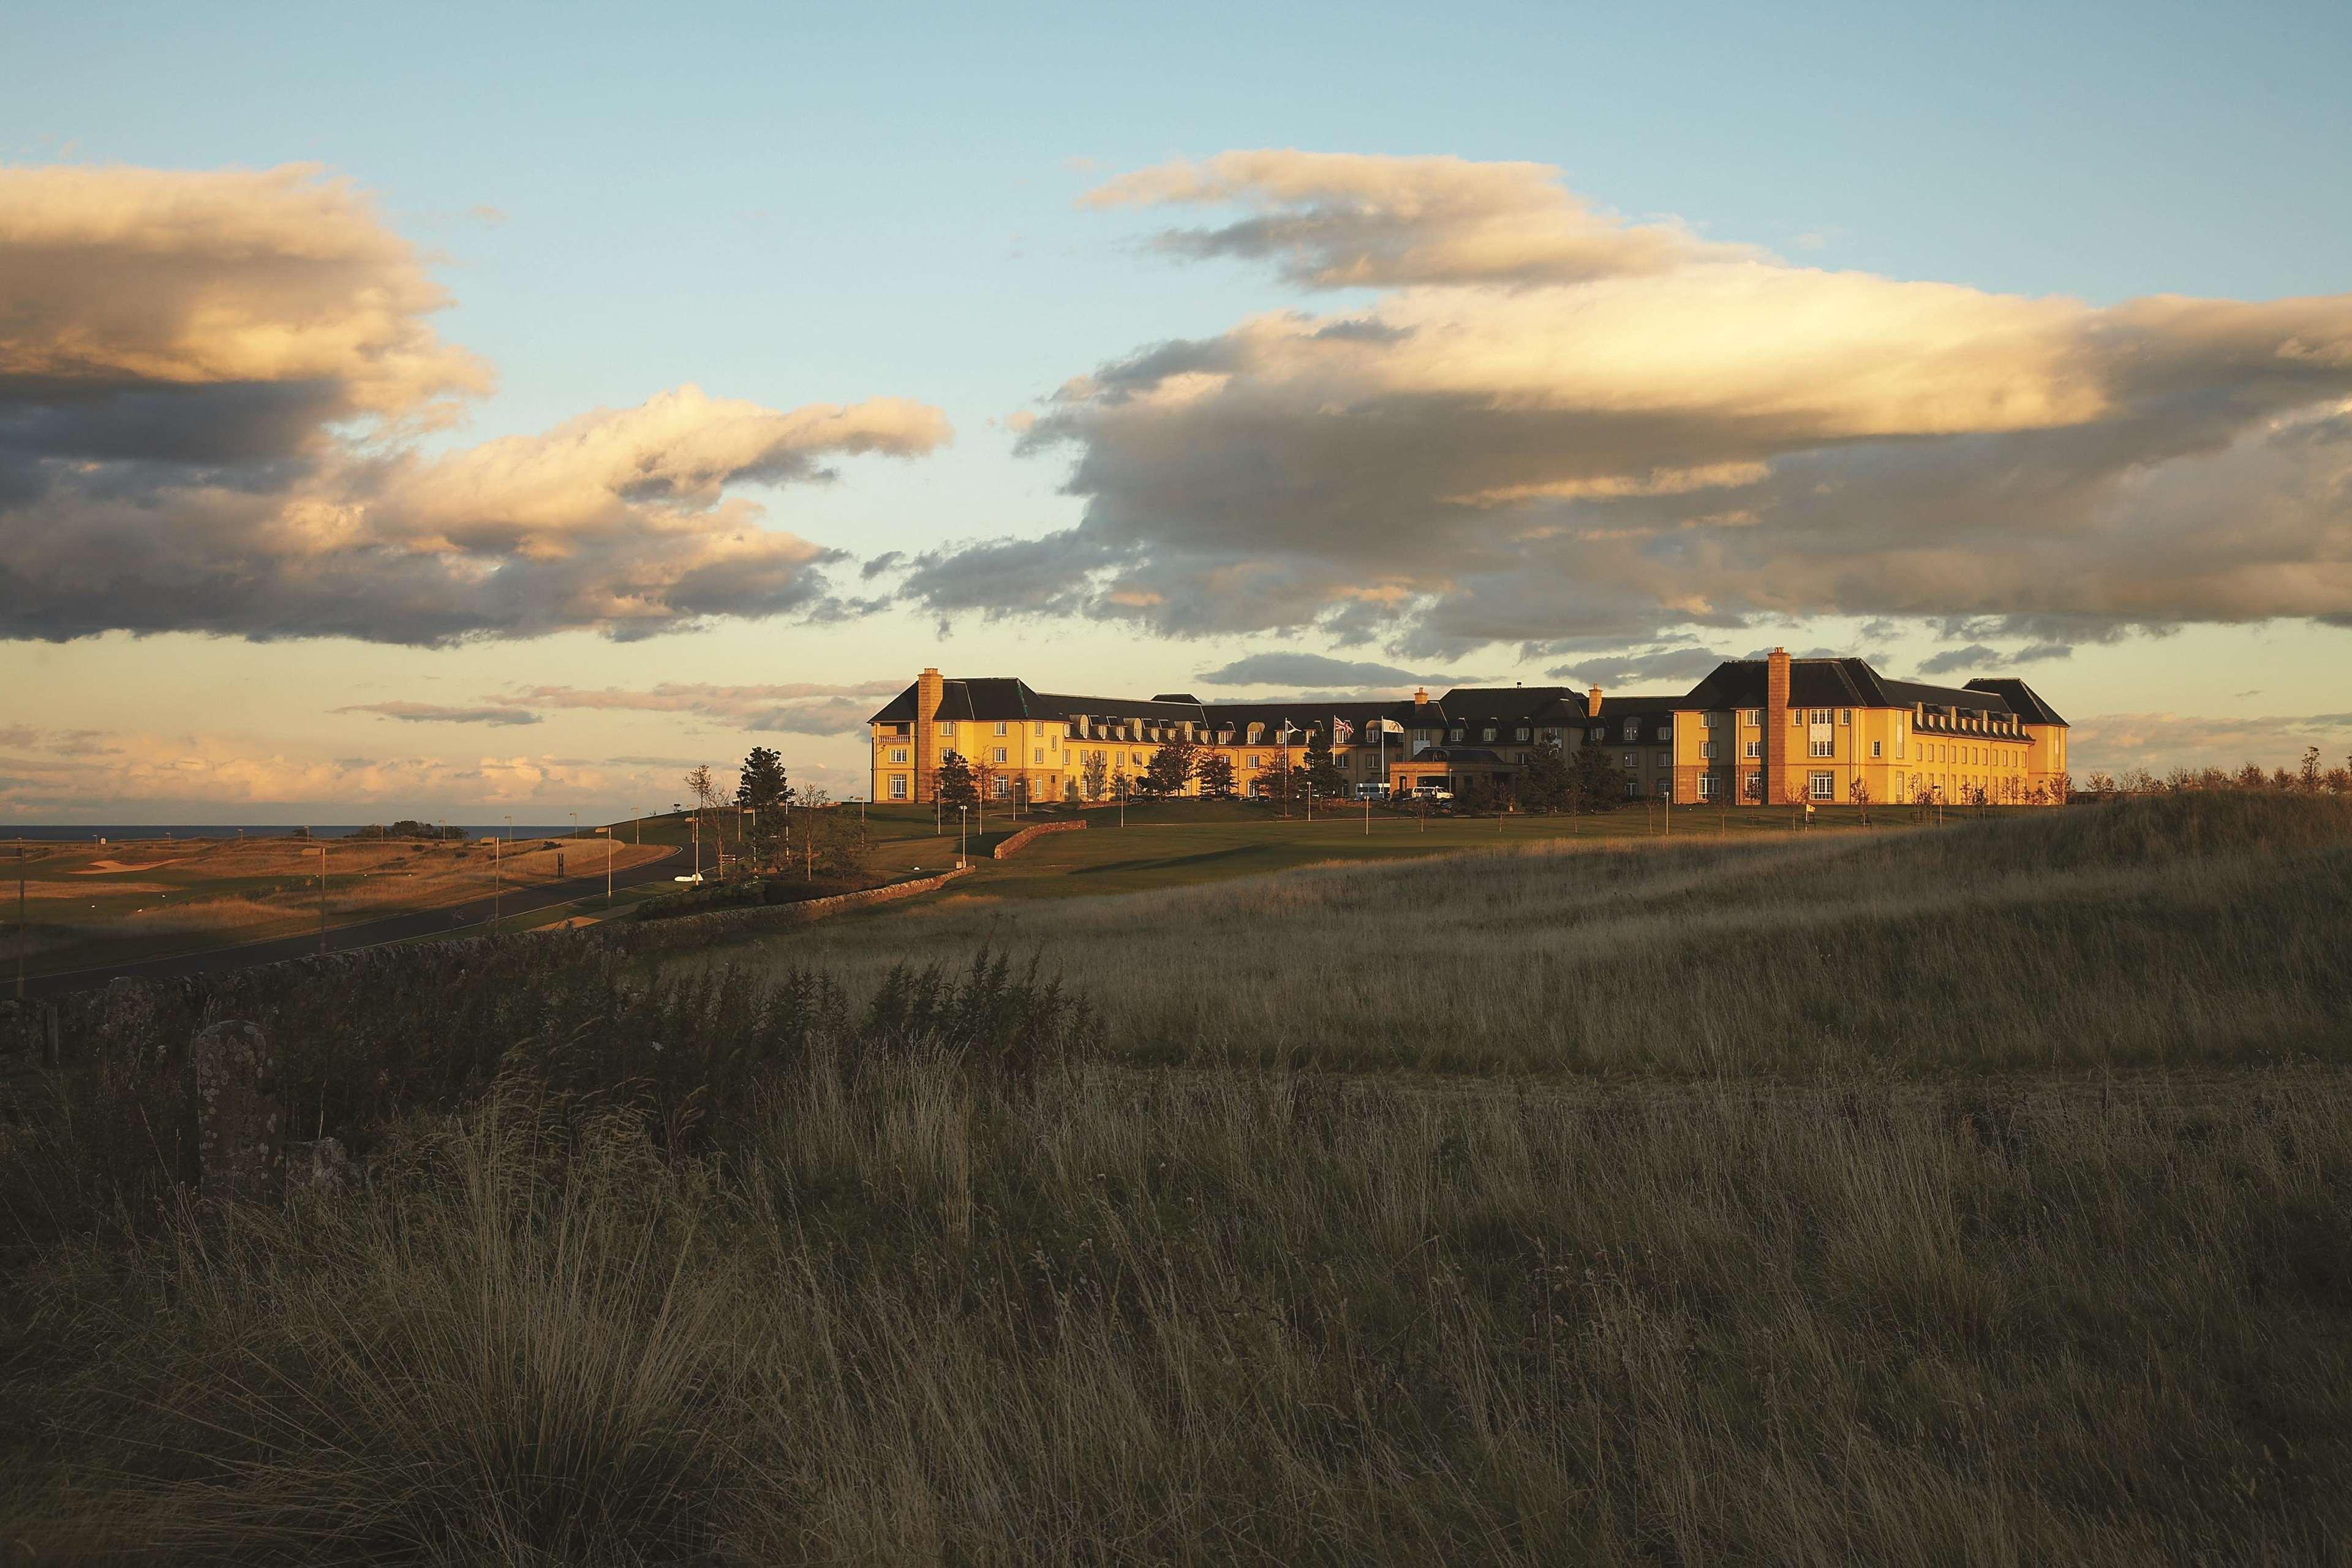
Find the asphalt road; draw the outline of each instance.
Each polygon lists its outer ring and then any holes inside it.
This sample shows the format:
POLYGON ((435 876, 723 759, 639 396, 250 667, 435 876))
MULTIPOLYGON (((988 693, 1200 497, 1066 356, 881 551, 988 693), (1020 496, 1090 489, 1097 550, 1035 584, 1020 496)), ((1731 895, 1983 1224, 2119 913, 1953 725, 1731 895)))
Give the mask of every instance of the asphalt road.
MULTIPOLYGON (((601 873, 524 889, 509 889, 502 897, 395 914, 331 928, 326 934, 326 951, 340 952, 426 936, 460 934, 490 920, 495 904, 501 916, 518 914, 603 894, 606 879, 601 873)), ((317 955, 321 951, 319 932, 305 934, 28 978, 25 985, 29 998, 101 987, 119 975, 158 980, 317 955)), ((614 890, 671 879, 683 850, 674 848, 659 858, 613 874, 614 890)), ((0 977, 0 994, 13 990, 13 976, 0 977)))

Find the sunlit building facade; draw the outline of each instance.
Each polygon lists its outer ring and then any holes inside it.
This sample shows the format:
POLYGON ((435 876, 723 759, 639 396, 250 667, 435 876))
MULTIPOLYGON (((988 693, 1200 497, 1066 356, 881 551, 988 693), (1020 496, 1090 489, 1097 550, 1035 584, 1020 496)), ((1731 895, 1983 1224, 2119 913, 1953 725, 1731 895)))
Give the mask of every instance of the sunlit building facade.
POLYGON ((1237 794, 1258 795, 1262 780, 1328 741, 1349 799, 1371 794, 1458 792, 1474 779, 1506 789, 1541 749, 1607 748, 1631 797, 1726 807, 1936 801, 2022 805, 2063 802, 2068 779, 2065 721, 2021 679, 1982 677, 1954 687, 1888 680, 1861 658, 1792 658, 1778 648, 1766 658, 1727 661, 1682 695, 1610 696, 1594 687, 1463 688, 1382 701, 1331 702, 1309 699, 1221 704, 1174 692, 1145 700, 1043 694, 1015 678, 948 679, 930 668, 871 718, 871 799, 911 803, 933 800, 940 763, 951 752, 964 759, 985 797, 1025 802, 1107 800, 1141 778, 1160 745, 1180 741, 1231 763, 1237 794))

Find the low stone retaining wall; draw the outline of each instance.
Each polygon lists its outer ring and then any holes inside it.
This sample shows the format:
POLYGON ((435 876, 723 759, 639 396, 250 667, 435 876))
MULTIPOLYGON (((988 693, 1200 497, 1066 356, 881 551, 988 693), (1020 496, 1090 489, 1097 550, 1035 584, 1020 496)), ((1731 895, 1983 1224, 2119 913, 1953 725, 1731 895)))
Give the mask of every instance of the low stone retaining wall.
POLYGON ((1037 837, 1045 834, 1084 829, 1089 826, 1086 820, 1078 820, 1039 824, 1016 832, 996 845, 992 851, 992 859, 1005 859, 1037 837))
POLYGON ((849 909, 897 900, 937 889, 970 871, 967 867, 898 883, 793 903, 727 910, 640 923, 606 922, 594 929, 595 937, 630 953, 709 945, 761 931, 799 924, 849 909))

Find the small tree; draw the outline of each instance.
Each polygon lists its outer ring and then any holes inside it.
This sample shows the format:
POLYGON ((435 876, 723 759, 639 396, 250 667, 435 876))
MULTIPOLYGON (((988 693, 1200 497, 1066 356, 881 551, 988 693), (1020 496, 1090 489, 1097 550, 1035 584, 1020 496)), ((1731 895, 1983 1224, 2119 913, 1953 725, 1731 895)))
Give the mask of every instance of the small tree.
POLYGON ((1516 801, 1521 810, 1549 812, 1572 807, 1576 784, 1570 766, 1558 747, 1545 743, 1530 753, 1529 764, 1516 776, 1512 784, 1516 801))
POLYGON ((1574 770, 1577 811, 1591 813, 1614 810, 1624 802, 1625 775, 1605 746, 1589 743, 1580 749, 1574 770))
POLYGON ((2301 789, 2308 793, 2316 793, 2320 788, 2322 774, 2319 749, 2314 745, 2307 746, 2301 763, 2298 783, 2301 789))
POLYGON ((1175 737, 1161 742, 1148 763, 1143 781, 1145 790, 1153 796, 1172 797, 1183 795, 1185 785, 1192 779, 1199 759, 1199 750, 1179 731, 1175 737))
POLYGON ((942 805, 950 809, 976 807, 980 798, 972 767, 958 752, 950 751, 941 759, 936 773, 937 797, 942 805))
POLYGON ((1100 801, 1108 797, 1109 776, 1109 763, 1105 754, 1098 750, 1087 754, 1081 764, 1081 776, 1086 798, 1090 801, 1100 801))
POLYGON ((971 773, 974 787, 974 794, 971 805, 974 810, 976 828, 984 827, 986 804, 995 795, 995 785, 1002 771, 985 757, 973 759, 971 764, 971 773))
POLYGON ((754 866, 773 866, 783 826, 783 811, 793 797, 781 757, 774 750, 755 746, 746 756, 741 766, 735 798, 738 807, 751 812, 745 840, 746 854, 754 866))
POLYGON ((1349 792, 1346 777, 1337 763, 1328 735, 1319 730, 1312 732, 1304 755, 1304 770, 1307 783, 1318 798, 1335 798, 1343 796, 1349 792))
POLYGON ((1236 781, 1234 764, 1230 757, 1213 752, 1201 758, 1196 773, 1203 797, 1218 800, 1232 800, 1236 794, 1236 781))
POLYGON ((1865 826, 1869 826, 1869 807, 1872 798, 1868 784, 1862 779, 1857 777, 1851 782, 1848 794, 1850 801, 1858 810, 1861 824, 1865 826))

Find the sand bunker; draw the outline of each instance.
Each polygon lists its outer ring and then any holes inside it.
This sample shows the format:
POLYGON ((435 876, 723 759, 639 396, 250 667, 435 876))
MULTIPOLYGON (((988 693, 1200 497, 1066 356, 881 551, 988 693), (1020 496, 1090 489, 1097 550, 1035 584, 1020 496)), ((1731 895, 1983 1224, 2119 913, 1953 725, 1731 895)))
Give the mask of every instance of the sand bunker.
POLYGON ((95 861, 89 867, 68 874, 85 876, 133 872, 157 868, 170 863, 165 861, 137 863, 126 863, 109 858, 95 861))

